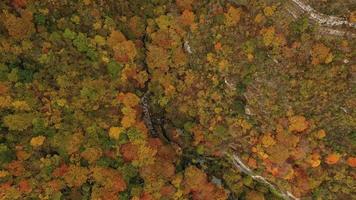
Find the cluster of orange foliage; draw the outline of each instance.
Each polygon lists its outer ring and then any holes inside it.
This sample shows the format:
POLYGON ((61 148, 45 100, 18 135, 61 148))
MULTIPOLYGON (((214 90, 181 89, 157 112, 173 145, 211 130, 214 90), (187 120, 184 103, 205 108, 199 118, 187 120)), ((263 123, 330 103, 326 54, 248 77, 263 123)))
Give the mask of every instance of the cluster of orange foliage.
POLYGON ((311 61, 313 65, 323 64, 327 64, 331 62, 333 58, 333 56, 329 48, 322 43, 318 43, 313 46, 313 47, 311 55, 312 55, 312 61, 311 61))
MULTIPOLYGON (((276 133, 265 133, 258 139, 251 142, 255 144, 252 148, 252 152, 256 152, 257 158, 254 156, 248 158, 247 163, 251 168, 258 168, 264 166, 267 172, 276 177, 281 178, 295 184, 293 188, 294 194, 298 196, 302 196, 310 192, 312 188, 309 182, 313 178, 307 174, 307 170, 310 168, 322 168, 322 157, 321 153, 324 151, 328 152, 324 158, 324 163, 328 165, 335 165, 340 163, 342 156, 338 153, 336 153, 329 150, 327 151, 325 146, 322 142, 322 139, 327 135, 324 129, 312 132, 309 129, 312 123, 303 116, 296 115, 280 120, 276 128, 276 133), (316 138, 320 142, 316 144, 310 143, 308 138, 316 138), (257 162, 260 159, 262 163, 257 162)), ((355 167, 355 160, 353 157, 349 157, 346 162, 350 167, 355 167)))
POLYGON ((122 111, 124 115, 121 121, 121 123, 124 128, 128 128, 132 126, 136 123, 136 118, 138 114, 137 108, 137 104, 138 106, 140 100, 136 95, 132 93, 128 93, 124 94, 125 93, 121 93, 118 95, 118 99, 122 104, 123 102, 124 108, 123 106, 122 111))
POLYGON ((9 35, 16 39, 23 40, 23 39, 27 39, 35 32, 35 28, 33 22, 32 23, 33 17, 33 15, 30 11, 26 10, 21 10, 21 15, 22 16, 18 17, 12 14, 8 13, 5 12, 4 14, 0 15, 2 19, 2 23, 4 23, 9 35))
POLYGON ((228 195, 224 190, 224 189, 215 185, 208 181, 207 176, 206 174, 199 169, 193 166, 190 166, 185 170, 184 175, 184 186, 185 190, 183 190, 187 193, 192 193, 193 199, 196 200, 205 200, 209 199, 222 200, 227 199, 228 195))

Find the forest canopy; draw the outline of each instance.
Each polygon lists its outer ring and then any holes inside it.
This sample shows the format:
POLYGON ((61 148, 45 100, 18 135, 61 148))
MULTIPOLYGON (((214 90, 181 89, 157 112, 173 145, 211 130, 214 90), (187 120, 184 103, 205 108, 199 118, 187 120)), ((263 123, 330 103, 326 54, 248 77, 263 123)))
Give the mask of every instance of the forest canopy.
POLYGON ((356 136, 355 59, 356 16, 355 5, 352 1, 300 1, 312 6, 314 14, 323 13, 322 17, 333 16, 343 24, 337 25, 322 24, 298 6, 293 0, 61 0, 2 0, 0 7, 0 200, 32 199, 37 200, 228 200, 240 199, 253 200, 278 199, 355 199, 356 136))

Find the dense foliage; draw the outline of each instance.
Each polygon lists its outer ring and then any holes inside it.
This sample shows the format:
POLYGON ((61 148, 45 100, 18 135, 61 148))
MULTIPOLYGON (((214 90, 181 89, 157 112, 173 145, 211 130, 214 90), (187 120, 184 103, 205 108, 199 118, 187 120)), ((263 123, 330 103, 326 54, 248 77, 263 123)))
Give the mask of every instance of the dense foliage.
MULTIPOLYGON (((247 166, 277 185, 279 189, 307 199, 356 199, 355 117, 355 41, 353 37, 321 35, 320 28, 304 15, 295 20, 286 10, 287 1, 269 0, 105 0, 5 0, 0 2, 0 200, 31 199, 155 200, 182 199, 210 200, 245 199, 249 200, 280 199, 279 193, 235 168, 228 155, 238 154, 247 166)), ((349 22, 356 23, 356 14, 344 6, 337 10, 333 3, 332 10, 347 12, 349 22)))

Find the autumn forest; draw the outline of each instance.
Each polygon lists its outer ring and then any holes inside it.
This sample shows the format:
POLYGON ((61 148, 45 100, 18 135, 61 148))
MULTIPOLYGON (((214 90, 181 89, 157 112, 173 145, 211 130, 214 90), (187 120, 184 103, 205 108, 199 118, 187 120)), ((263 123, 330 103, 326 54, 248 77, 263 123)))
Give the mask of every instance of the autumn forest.
POLYGON ((356 3, 349 0, 80 0, 0 0, 0 200, 283 200, 347 200, 356 199, 356 86, 356 3))

